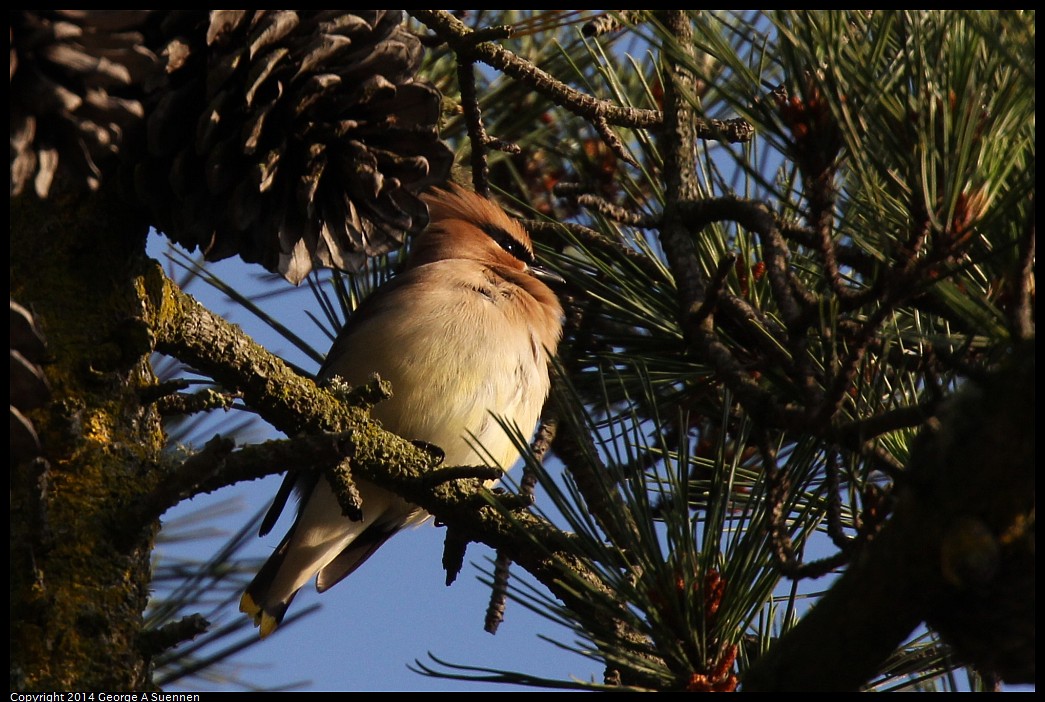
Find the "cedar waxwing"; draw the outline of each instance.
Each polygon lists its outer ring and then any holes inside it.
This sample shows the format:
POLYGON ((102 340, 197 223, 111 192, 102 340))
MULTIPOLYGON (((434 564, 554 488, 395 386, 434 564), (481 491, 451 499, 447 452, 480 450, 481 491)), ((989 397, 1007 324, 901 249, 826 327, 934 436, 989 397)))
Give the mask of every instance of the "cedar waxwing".
MULTIPOLYGON (((561 334, 562 308, 553 291, 541 280, 558 278, 535 266, 531 240, 524 228, 494 203, 458 186, 425 195, 431 224, 417 240, 405 270, 368 297, 343 327, 317 377, 324 380, 338 375, 353 385, 365 382, 375 372, 392 384, 392 397, 374 406, 372 414, 385 428, 407 439, 436 445, 446 454, 442 465, 480 465, 492 461, 506 470, 519 458, 517 450, 496 417, 531 432, 549 391, 549 354, 554 354, 561 334)), ((239 609, 252 617, 263 638, 277 627, 297 591, 313 576, 321 593, 347 577, 397 531, 422 522, 430 515, 390 492, 357 478, 363 519, 355 522, 344 516, 328 482, 316 476, 290 473, 262 525, 262 535, 271 528, 293 485, 300 497, 300 509, 295 523, 244 593, 239 609)))

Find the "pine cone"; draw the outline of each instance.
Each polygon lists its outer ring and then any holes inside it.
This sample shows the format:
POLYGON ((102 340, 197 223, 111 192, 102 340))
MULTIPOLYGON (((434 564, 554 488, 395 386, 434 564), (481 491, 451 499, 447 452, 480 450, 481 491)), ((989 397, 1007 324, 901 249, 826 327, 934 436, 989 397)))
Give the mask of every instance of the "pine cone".
POLYGON ((17 197, 31 185, 41 199, 59 192, 91 191, 99 188, 104 170, 121 150, 126 134, 141 122, 144 114, 141 98, 147 77, 159 66, 155 56, 142 45, 142 35, 138 30, 152 11, 56 10, 20 10, 10 13, 10 130, 10 194, 17 197))
POLYGON ((46 353, 45 343, 36 327, 32 314, 12 299, 10 305, 10 428, 9 438, 11 465, 17 465, 34 458, 41 453, 39 439, 32 423, 22 412, 44 405, 51 392, 39 364, 44 360, 46 353))
POLYGON ((407 233, 421 230, 427 224, 427 210, 416 194, 427 185, 446 179, 453 155, 437 134, 441 95, 431 86, 413 80, 423 53, 418 39, 403 27, 401 11, 213 11, 208 14, 178 10, 167 17, 162 27, 169 80, 147 117, 147 159, 138 165, 134 180, 139 197, 151 208, 157 228, 189 249, 199 247, 210 261, 238 255, 298 283, 316 266, 356 270, 366 258, 397 248, 407 233))

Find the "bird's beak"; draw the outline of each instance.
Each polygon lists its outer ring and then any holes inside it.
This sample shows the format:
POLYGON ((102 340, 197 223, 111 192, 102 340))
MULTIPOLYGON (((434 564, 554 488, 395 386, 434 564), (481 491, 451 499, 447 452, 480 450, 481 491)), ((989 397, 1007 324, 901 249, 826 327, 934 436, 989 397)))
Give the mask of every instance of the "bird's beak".
POLYGON ((536 265, 530 265, 528 268, 528 272, 535 277, 547 283, 554 283, 562 285, 566 282, 562 276, 549 270, 536 265))

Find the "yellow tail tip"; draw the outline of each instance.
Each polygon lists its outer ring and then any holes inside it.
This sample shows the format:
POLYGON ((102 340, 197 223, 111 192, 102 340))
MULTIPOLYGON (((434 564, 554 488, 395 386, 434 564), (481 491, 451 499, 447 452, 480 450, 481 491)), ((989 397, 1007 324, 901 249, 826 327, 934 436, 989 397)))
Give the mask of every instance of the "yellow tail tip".
POLYGON ((242 596, 240 601, 239 608, 240 611, 256 619, 261 612, 261 607, 255 603, 249 592, 245 592, 242 596))
POLYGON ((260 637, 263 639, 270 635, 277 627, 279 623, 275 618, 268 614, 263 612, 260 618, 260 625, 259 629, 260 637))
POLYGON ((244 593, 241 598, 239 607, 240 611, 252 618, 254 626, 259 628, 260 637, 265 638, 275 631, 279 623, 277 619, 264 611, 253 599, 249 593, 244 593))

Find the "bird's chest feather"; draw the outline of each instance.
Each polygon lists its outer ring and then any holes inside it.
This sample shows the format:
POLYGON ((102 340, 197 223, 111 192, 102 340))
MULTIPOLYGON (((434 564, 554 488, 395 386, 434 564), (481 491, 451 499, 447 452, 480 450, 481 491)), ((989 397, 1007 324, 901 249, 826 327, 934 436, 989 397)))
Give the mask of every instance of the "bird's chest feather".
POLYGON ((526 322, 525 291, 485 272, 447 287, 404 286, 398 299, 371 322, 361 324, 346 340, 345 356, 355 360, 351 368, 331 369, 353 383, 363 382, 374 371, 392 383, 393 397, 374 408, 373 415, 387 428, 409 439, 423 440, 442 447, 448 464, 482 463, 482 452, 475 449, 478 442, 500 464, 515 459, 511 443, 492 415, 500 416, 527 432, 532 429, 548 390, 547 359, 534 329, 526 322))

